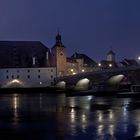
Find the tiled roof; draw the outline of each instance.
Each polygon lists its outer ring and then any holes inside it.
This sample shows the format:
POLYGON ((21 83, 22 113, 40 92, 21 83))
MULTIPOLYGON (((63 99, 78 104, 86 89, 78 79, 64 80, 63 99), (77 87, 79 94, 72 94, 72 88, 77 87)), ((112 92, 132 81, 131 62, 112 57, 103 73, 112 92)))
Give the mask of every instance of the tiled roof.
POLYGON ((44 61, 43 63, 42 61, 45 57, 47 50, 49 53, 49 49, 44 45, 41 42, 37 41, 0 41, 0 68, 17 67, 31 67, 32 63, 32 57, 36 57, 37 58, 37 62, 39 66, 43 66, 44 61))

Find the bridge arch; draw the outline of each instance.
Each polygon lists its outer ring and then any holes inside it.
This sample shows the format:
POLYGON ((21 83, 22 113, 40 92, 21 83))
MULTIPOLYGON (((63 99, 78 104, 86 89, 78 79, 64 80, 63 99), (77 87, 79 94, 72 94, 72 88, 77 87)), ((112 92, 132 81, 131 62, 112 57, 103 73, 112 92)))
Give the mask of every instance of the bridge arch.
POLYGON ((88 78, 82 78, 84 79, 80 79, 76 84, 75 89, 77 91, 81 91, 88 90, 89 89, 90 81, 88 78))
POLYGON ((119 90, 120 87, 125 87, 131 84, 131 83, 127 76, 123 74, 116 74, 118 75, 114 75, 110 77, 109 78, 107 81, 107 89, 110 90, 119 90))
POLYGON ((64 81, 60 81, 56 84, 56 88, 64 90, 66 87, 66 82, 64 81))

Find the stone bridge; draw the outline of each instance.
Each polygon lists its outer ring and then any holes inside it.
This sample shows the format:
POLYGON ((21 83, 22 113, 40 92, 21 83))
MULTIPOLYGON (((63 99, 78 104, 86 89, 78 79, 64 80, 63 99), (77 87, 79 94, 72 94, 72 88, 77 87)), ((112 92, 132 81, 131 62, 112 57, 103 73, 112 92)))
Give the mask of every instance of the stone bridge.
POLYGON ((121 87, 126 87, 129 85, 140 85, 140 66, 130 66, 132 67, 127 67, 113 68, 101 70, 93 72, 83 73, 75 75, 68 76, 57 78, 55 79, 55 83, 58 88, 63 89, 67 89, 82 90, 86 90, 90 89, 97 90, 103 90, 108 91, 117 90, 121 87))

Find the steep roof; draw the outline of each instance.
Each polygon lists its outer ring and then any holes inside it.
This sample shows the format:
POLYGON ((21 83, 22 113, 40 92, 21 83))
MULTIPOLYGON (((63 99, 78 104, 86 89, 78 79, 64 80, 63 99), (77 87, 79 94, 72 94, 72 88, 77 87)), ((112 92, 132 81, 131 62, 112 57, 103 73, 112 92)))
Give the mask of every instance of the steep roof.
POLYGON ((71 57, 71 58, 78 59, 83 59, 84 60, 84 64, 86 64, 86 66, 90 66, 88 67, 93 66, 97 65, 97 63, 89 57, 87 55, 83 54, 82 54, 75 52, 71 57))
POLYGON ((32 58, 33 56, 37 58, 38 60, 38 65, 42 65, 43 62, 40 61, 45 57, 45 53, 48 51, 49 53, 49 49, 44 45, 41 42, 37 41, 0 41, 0 68, 17 67, 30 67, 32 62, 32 58))

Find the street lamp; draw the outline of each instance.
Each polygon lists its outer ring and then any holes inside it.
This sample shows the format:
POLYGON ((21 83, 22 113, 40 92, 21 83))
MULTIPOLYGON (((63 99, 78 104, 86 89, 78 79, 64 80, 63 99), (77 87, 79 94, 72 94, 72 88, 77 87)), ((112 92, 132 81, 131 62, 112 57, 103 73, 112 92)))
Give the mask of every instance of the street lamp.
POLYGON ((109 64, 110 69, 112 66, 112 64, 109 64))
POLYGON ((101 63, 98 63, 98 66, 101 67, 101 63))

